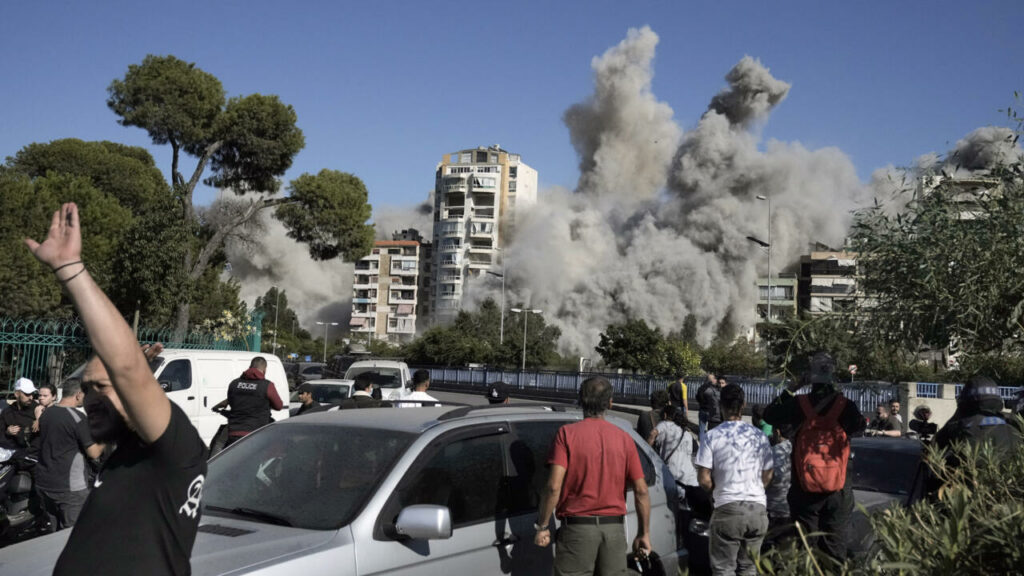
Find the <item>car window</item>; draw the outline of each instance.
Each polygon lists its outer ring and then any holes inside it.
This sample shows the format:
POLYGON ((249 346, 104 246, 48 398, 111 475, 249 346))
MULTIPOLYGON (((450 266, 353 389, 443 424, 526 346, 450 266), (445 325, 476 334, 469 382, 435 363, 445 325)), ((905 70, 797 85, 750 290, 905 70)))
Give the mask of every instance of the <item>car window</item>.
POLYGON ((511 466, 507 479, 506 508, 511 514, 528 513, 536 513, 539 502, 539 498, 548 479, 549 472, 547 461, 554 438, 558 430, 570 421, 515 422, 514 428, 515 436, 509 447, 510 462, 511 466))
POLYGON ((447 506, 450 510, 453 527, 457 527, 493 519, 498 505, 498 497, 504 473, 501 435, 489 435, 451 441, 438 448, 427 460, 417 466, 405 477, 397 490, 388 508, 396 513, 407 506, 419 504, 430 504, 447 506))
POLYGON ((322 366, 311 366, 302 370, 302 374, 305 375, 314 374, 318 374, 322 373, 322 366))
POLYGON ((398 368, 378 367, 352 367, 345 373, 345 379, 351 380, 355 380, 357 376, 363 375, 369 378, 372 383, 384 388, 399 388, 404 386, 401 376, 401 372, 398 368))
POLYGON ((893 450, 886 450, 884 445, 880 448, 873 446, 854 445, 851 449, 851 456, 848 462, 848 471, 852 475, 851 484, 853 489, 891 494, 906 495, 912 490, 920 462, 920 455, 893 450))
POLYGON ((379 430, 328 425, 291 424, 266 427, 210 460, 207 480, 203 487, 204 514, 238 514, 257 519, 261 516, 279 518, 296 527, 322 530, 339 528, 349 523, 368 498, 375 494, 382 478, 415 438, 412 434, 390 431, 385 434, 379 430), (241 514, 238 509, 249 509, 241 514))
POLYGON ((192 378, 191 364, 189 359, 179 359, 171 362, 167 365, 161 373, 158 379, 160 385, 166 393, 191 388, 192 378))

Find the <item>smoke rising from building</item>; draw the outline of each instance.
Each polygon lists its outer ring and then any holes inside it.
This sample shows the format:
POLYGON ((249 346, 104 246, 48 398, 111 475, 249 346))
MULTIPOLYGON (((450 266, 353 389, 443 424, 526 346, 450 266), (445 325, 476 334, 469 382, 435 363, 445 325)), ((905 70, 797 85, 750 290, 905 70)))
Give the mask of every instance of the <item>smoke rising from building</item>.
MULTIPOLYGON (((650 92, 657 35, 647 27, 630 31, 625 40, 594 60, 595 94, 570 108, 564 118, 580 160, 581 175, 575 191, 550 190, 525 217, 506 253, 506 268, 511 287, 509 298, 543 310, 548 321, 562 328, 562 350, 590 354, 607 324, 640 317, 667 332, 680 329, 688 315, 696 317, 700 339, 707 342, 723 322, 735 328, 753 326, 757 277, 767 273, 767 257, 746 236, 768 239, 768 205, 756 196, 771 198, 774 274, 797 259, 811 241, 841 244, 849 225, 852 210, 871 196, 848 158, 836 148, 809 150, 797 143, 763 142, 758 131, 774 107, 784 100, 790 87, 755 59, 745 56, 726 76, 727 87, 714 96, 696 127, 685 135, 673 119, 672 109, 650 92)), ((497 295, 492 281, 481 280, 472 286, 469 296, 476 300, 497 295)))

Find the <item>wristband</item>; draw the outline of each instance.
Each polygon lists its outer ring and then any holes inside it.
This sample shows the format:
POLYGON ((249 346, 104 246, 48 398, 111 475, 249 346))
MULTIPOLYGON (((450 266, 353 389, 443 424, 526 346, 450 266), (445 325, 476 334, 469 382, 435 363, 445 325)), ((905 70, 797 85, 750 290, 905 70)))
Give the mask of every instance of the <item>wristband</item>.
POLYGON ((67 267, 77 264, 81 264, 83 263, 82 259, 77 261, 73 261, 73 262, 66 263, 56 268, 52 268, 52 272, 56 273, 58 271, 67 267))
POLYGON ((66 285, 71 281, 76 278, 82 274, 86 271, 86 269, 83 265, 83 269, 64 280, 62 280, 58 279, 58 280, 61 284, 66 285))
POLYGON ((534 523, 533 526, 534 530, 538 532, 543 531, 547 531, 548 529, 549 524, 539 525, 541 524, 534 523))

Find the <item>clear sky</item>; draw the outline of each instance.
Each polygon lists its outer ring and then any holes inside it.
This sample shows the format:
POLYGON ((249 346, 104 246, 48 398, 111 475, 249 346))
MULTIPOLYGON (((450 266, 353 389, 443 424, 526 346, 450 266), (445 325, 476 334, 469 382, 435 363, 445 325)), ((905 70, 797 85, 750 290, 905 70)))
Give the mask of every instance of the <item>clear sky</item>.
POLYGON ((28 143, 70 137, 148 146, 166 174, 170 161, 170 148, 152 146, 142 129, 120 127, 105 104, 107 85, 148 54, 174 54, 219 77, 230 96, 256 92, 277 94, 295 108, 307 143, 285 178, 329 168, 355 173, 367 183, 372 203, 395 205, 422 201, 433 184, 433 170, 445 151, 499 143, 539 170, 541 186, 575 186, 577 159, 560 115, 592 91, 591 58, 624 39, 628 28, 649 25, 660 35, 653 91, 674 109, 677 122, 686 130, 695 124, 711 96, 724 86, 723 76, 744 55, 758 56, 777 78, 793 83, 792 91, 764 129, 765 137, 801 142, 808 147, 837 146, 850 156, 863 180, 884 164, 908 164, 921 153, 944 150, 976 126, 1006 122, 998 110, 1011 103, 1013 90, 1024 90, 1024 49, 1017 1, 714 2, 681 0, 556 2, 296 1, 233 0, 161 2, 134 0, 95 2, 41 1, 0 4, 0 157, 9 156, 28 143))

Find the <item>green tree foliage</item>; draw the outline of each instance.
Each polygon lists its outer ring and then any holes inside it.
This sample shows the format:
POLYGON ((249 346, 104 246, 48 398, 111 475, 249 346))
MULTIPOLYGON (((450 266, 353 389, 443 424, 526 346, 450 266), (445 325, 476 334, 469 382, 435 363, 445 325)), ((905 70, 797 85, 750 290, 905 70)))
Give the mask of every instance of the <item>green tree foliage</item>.
POLYGON ((132 217, 130 212, 119 205, 116 199, 95 188, 87 178, 53 173, 33 180, 24 175, 5 168, 0 174, 0 249, 0 289, 6 296, 0 303, 0 314, 12 316, 66 316, 70 311, 50 271, 35 262, 23 245, 24 236, 43 237, 47 232, 53 212, 64 202, 72 201, 80 203, 82 219, 91 223, 83 236, 83 259, 89 263, 90 272, 102 287, 109 288, 113 280, 112 263, 125 229, 129 227, 132 217))
POLYGON ((978 187, 966 188, 954 179, 943 178, 937 187, 925 190, 911 189, 903 192, 906 208, 893 214, 881 203, 858 213, 852 235, 863 272, 862 287, 875 301, 868 312, 879 329, 877 334, 898 345, 915 351, 923 347, 942 349, 951 343, 966 355, 1020 353, 1024 318, 1024 283, 1019 272, 1024 266, 1024 237, 1020 223, 1024 221, 1024 172, 1019 165, 997 170, 997 179, 978 187))
POLYGON ((766 358, 764 353, 757 350, 755 346, 744 338, 740 337, 732 341, 721 339, 714 339, 701 353, 701 367, 704 371, 718 374, 760 377, 764 375, 766 358))
MULTIPOLYGON (((500 340, 500 309, 493 299, 486 299, 477 311, 461 311, 451 325, 433 327, 405 347, 403 351, 410 362, 425 364, 452 365, 464 365, 476 363, 513 368, 522 365, 524 315, 506 311, 504 345, 500 340)), ((556 352, 557 341, 561 334, 557 327, 547 325, 542 315, 530 314, 526 329, 526 364, 528 368, 541 368, 550 366, 560 360, 556 352)))
POLYGON ((371 208, 368 202, 368 193, 362 181, 355 175, 324 169, 316 175, 304 174, 292 182, 289 187, 291 202, 282 205, 277 209, 276 216, 289 230, 288 235, 300 242, 308 244, 311 255, 317 260, 326 260, 342 255, 347 261, 354 261, 370 253, 373 247, 374 227, 365 223, 371 217, 371 208))
POLYGON ((700 371, 701 357, 698 349, 678 335, 664 336, 658 328, 649 326, 643 319, 633 319, 620 324, 610 324, 601 335, 599 343, 595 349, 601 356, 607 366, 668 377, 679 375, 697 375, 700 371))
POLYGON ((292 187, 293 198, 269 198, 279 188, 279 179, 291 165, 295 155, 305 146, 294 109, 274 96, 256 94, 228 99, 219 79, 194 65, 171 56, 149 56, 139 64, 131 65, 124 77, 110 83, 107 106, 119 116, 121 124, 145 129, 154 143, 171 145, 171 187, 179 204, 176 220, 192 239, 182 252, 181 263, 185 284, 179 291, 175 322, 179 334, 187 329, 193 304, 200 296, 198 284, 221 253, 225 240, 253 223, 262 210, 296 202, 302 208, 286 209, 282 219, 294 238, 310 243, 312 256, 325 260, 342 254, 352 260, 369 253, 373 230, 365 224, 370 212, 364 186, 354 176, 331 173, 300 177, 292 187), (194 191, 209 166, 210 174, 205 180, 208 184, 232 190, 240 197, 252 193, 248 202, 224 218, 202 219, 193 205, 194 191), (180 167, 182 151, 198 159, 188 179, 180 167))

